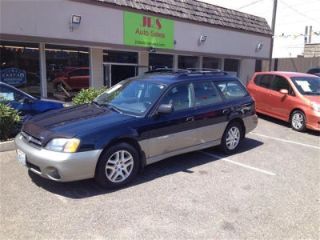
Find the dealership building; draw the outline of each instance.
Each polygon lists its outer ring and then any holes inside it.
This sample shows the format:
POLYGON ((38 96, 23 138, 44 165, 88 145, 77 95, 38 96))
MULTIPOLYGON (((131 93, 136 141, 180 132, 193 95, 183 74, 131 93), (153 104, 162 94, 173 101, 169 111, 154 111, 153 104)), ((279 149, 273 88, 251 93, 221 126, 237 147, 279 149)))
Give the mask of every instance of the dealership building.
POLYGON ((0 4, 1 14, 0 28, 1 52, 1 81, 6 82, 34 95, 68 101, 80 88, 110 86, 126 78, 138 75, 150 69, 161 68, 171 68, 175 69, 190 68, 207 68, 220 69, 237 76, 245 83, 249 80, 253 73, 261 69, 261 62, 269 57, 272 33, 265 19, 233 10, 220 7, 193 0, 70 0, 18 1, 2 0, 0 4))

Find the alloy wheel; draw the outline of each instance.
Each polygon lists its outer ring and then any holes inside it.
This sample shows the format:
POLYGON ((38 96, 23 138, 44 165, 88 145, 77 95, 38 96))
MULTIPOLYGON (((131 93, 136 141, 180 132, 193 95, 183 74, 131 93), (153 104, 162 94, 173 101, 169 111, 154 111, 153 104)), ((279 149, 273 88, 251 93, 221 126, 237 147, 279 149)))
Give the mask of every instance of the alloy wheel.
POLYGON ((226 144, 227 148, 230 150, 234 150, 238 145, 240 141, 241 136, 240 131, 237 126, 234 126, 230 128, 227 133, 226 144))
POLYGON ((298 112, 297 112, 293 114, 292 119, 292 125, 295 129, 299 130, 299 129, 303 128, 304 124, 304 117, 302 113, 298 112))
POLYGON ((112 182, 115 183, 119 183, 125 181, 130 175, 133 169, 134 164, 134 160, 133 157, 130 152, 129 152, 125 150, 121 150, 114 152, 108 159, 106 163, 105 170, 106 177, 112 182))

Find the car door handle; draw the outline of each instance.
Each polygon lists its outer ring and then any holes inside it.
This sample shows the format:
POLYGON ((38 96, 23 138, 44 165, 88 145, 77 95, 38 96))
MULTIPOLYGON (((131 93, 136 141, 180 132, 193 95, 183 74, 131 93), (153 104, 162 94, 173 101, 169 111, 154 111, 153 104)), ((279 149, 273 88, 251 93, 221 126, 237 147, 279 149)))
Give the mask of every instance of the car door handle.
POLYGON ((186 120, 186 122, 194 121, 194 117, 187 117, 186 120))

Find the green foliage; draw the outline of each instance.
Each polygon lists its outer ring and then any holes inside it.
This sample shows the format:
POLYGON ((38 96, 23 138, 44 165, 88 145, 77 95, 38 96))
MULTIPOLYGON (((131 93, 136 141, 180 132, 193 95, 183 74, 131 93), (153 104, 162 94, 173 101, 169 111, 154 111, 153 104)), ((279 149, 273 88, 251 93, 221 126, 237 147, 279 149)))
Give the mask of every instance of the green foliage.
POLYGON ((91 103, 96 97, 106 90, 105 88, 97 89, 93 88, 89 88, 87 89, 82 89, 72 100, 72 101, 74 105, 78 105, 87 103, 91 103))
POLYGON ((14 136, 18 131, 20 124, 20 116, 18 111, 3 103, 0 103, 0 140, 6 140, 14 136))

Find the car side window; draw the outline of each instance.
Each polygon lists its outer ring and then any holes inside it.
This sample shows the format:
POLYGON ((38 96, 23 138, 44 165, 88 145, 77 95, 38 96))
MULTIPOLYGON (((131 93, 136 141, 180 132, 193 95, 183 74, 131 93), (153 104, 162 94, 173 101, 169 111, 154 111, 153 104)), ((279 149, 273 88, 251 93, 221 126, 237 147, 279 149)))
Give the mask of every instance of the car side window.
POLYGON ((271 89, 275 91, 281 91, 279 90, 284 89, 288 90, 289 94, 292 95, 293 93, 293 91, 288 81, 284 78, 280 76, 275 76, 273 80, 271 85, 271 89))
POLYGON ((0 89, 0 102, 18 101, 22 101, 25 97, 24 95, 15 90, 5 86, 1 86, 0 89))
POLYGON ((235 81, 232 81, 228 82, 223 82, 217 83, 217 85, 223 96, 227 99, 233 99, 243 97, 247 95, 248 94, 240 82, 235 81))
POLYGON ((195 98, 195 106, 204 106, 217 103, 222 102, 222 99, 216 88, 212 82, 213 81, 205 81, 201 82, 195 82, 193 83, 195 98))
POLYGON ((160 104, 172 104, 173 106, 173 111, 179 111, 188 109, 193 107, 192 94, 192 84, 180 84, 182 85, 175 86, 169 90, 161 101, 160 104))
POLYGON ((257 75, 255 79, 254 80, 255 84, 261 87, 269 89, 270 88, 273 77, 273 75, 269 75, 269 74, 267 75, 257 75))

